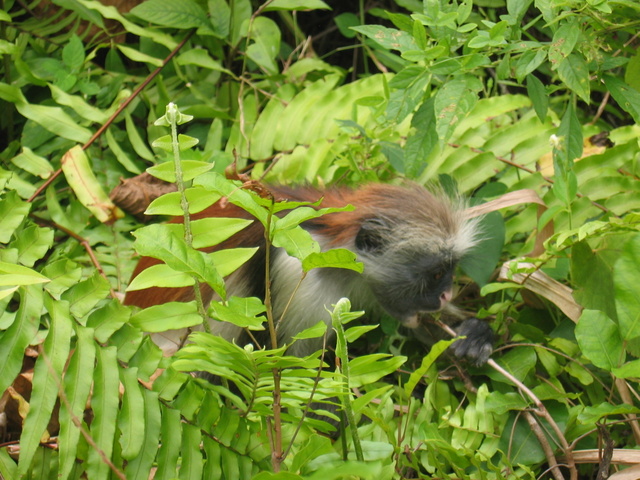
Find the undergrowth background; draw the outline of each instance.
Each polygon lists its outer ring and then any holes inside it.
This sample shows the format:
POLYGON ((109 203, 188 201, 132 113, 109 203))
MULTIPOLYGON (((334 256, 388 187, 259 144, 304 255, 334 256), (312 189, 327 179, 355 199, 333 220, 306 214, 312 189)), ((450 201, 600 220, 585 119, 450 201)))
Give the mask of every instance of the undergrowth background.
MULTIPOLYGON (((87 0, 3 1, 0 13, 0 150, 0 476, 7 478, 299 478, 609 478, 636 478, 640 363, 640 225, 639 138, 640 105, 639 4, 632 0, 385 0, 377 2, 198 0, 127 2, 87 0), (108 193, 122 181, 159 164, 153 174, 174 181, 172 141, 179 146, 185 177, 179 185, 194 212, 222 196, 233 198, 271 228, 274 240, 296 252, 307 267, 352 267, 348 258, 319 256, 297 226, 309 212, 270 224, 277 207, 223 177, 228 166, 250 179, 271 183, 357 186, 368 181, 441 183, 468 196, 473 205, 491 205, 483 221, 487 235, 476 262, 463 262, 460 278, 462 307, 490 320, 498 338, 493 364, 478 368, 455 365, 439 345, 430 354, 389 320, 376 328, 347 326, 351 368, 338 371, 330 364, 317 374, 320 354, 303 360, 283 356, 283 350, 252 350, 201 334, 175 357, 165 357, 145 333, 195 325, 203 321, 196 303, 138 312, 120 303, 139 252, 164 259, 172 285, 205 282, 224 291, 220 278, 248 252, 233 252, 217 258, 202 254, 162 226, 139 228, 141 223, 112 204, 108 193), (345 431, 326 436, 331 426, 305 414, 311 390, 315 399, 339 397, 354 420, 345 431), (214 386, 183 372, 209 369, 229 382, 214 386), (182 136, 172 140, 168 127, 177 122, 182 136)), ((231 301, 215 314, 252 327, 264 321, 265 307, 250 301, 231 301)), ((180 192, 157 203, 153 213, 181 215, 180 192)), ((343 303, 334 312, 335 328, 351 315, 343 303)))

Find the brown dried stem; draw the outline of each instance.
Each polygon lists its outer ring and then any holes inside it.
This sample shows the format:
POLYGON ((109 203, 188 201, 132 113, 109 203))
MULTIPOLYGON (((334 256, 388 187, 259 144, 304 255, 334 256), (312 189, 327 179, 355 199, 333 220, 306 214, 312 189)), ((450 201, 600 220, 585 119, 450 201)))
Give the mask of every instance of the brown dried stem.
MULTIPOLYGON (((570 480, 577 480, 577 470, 573 458, 571 449, 562 431, 550 414, 542 402, 528 387, 498 364, 493 359, 489 359, 487 364, 495 370, 503 375, 510 381, 535 404, 535 408, 531 412, 547 421, 556 435, 565 456, 570 473, 570 480)), ((549 464, 553 467, 552 471, 557 480, 564 479, 559 469, 559 465, 547 440, 547 436, 543 435, 538 438, 547 457, 549 464)), ((441 322, 437 322, 440 327, 453 337, 457 336, 456 332, 447 325, 441 322)))

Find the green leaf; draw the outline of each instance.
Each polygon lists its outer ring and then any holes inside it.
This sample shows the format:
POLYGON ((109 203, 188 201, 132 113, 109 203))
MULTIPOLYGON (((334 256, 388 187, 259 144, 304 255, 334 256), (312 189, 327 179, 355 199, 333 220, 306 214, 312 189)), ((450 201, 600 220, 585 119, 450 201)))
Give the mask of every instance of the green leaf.
POLYGON ((617 320, 616 305, 616 296, 614 291, 613 268, 605 260, 603 255, 598 251, 593 251, 586 240, 572 245, 571 262, 571 277, 577 288, 575 290, 573 295, 577 302, 586 309, 599 310, 605 313, 613 320, 617 320))
POLYGON ((372 354, 354 358, 349 362, 350 378, 349 386, 353 388, 371 384, 379 380, 383 377, 395 372, 406 362, 407 358, 403 356, 394 356, 383 354, 372 354))
POLYGON ((101 184, 93 172, 87 156, 83 149, 77 145, 72 148, 65 153, 61 161, 62 169, 69 185, 73 190, 79 200, 99 221, 104 222, 112 221, 123 216, 123 214, 113 203, 103 189, 101 184))
MULTIPOLYGON (((183 424, 181 420, 180 412, 163 404, 161 407, 161 438, 160 447, 157 451, 157 460, 158 468, 153 479, 162 480, 172 480, 178 477, 177 472, 183 424)), ((154 382, 155 389, 157 382, 154 382)), ((177 374, 183 376, 186 374, 177 374)), ((178 373, 173 371, 174 374, 178 373)))
POLYGON ((582 424, 590 427, 604 417, 612 415, 618 416, 621 415, 628 415, 640 413, 640 410, 636 407, 627 404, 619 405, 612 405, 608 403, 600 403, 602 404, 591 406, 586 406, 578 415, 577 420, 582 424))
POLYGON ((551 45, 549 47, 549 51, 548 55, 552 70, 556 70, 562 62, 565 59, 572 53, 582 31, 573 18, 569 17, 569 20, 564 23, 555 31, 551 45))
POLYGON ((54 172, 53 167, 47 159, 34 153, 30 148, 23 146, 22 148, 22 152, 11 159, 11 161, 15 166, 41 178, 46 179, 54 172))
POLYGON ((264 225, 266 225, 268 216, 268 212, 265 207, 271 205, 271 201, 262 199, 255 193, 238 187, 235 183, 214 172, 210 172, 197 178, 194 183, 202 186, 216 193, 222 197, 226 197, 229 202, 247 211, 264 225))
POLYGON ((486 408, 488 412, 494 412, 500 415, 502 415, 511 410, 523 410, 528 407, 528 403, 522 396, 515 392, 502 393, 497 391, 491 393, 486 402, 486 408))
POLYGON ((629 341, 640 337, 640 297, 638 296, 637 287, 640 281, 640 275, 638 270, 638 266, 640 261, 640 234, 636 234, 632 239, 625 244, 613 270, 613 274, 615 290, 615 301, 617 309, 618 319, 620 331, 620 335, 624 341, 629 341))
POLYGON ((133 245, 140 254, 160 259, 172 268, 178 271, 195 275, 199 281, 206 283, 223 298, 225 297, 225 289, 223 279, 218 273, 210 258, 204 253, 188 247, 183 240, 176 236, 168 229, 161 225, 156 224, 138 229, 133 235, 137 238, 133 245))
POLYGON ((548 92, 540 80, 534 74, 529 74, 526 78, 526 86, 528 95, 532 102, 536 114, 542 123, 546 120, 546 119, 549 102, 548 92))
POLYGON ((18 261, 22 264, 30 267, 34 266, 35 262, 43 258, 52 246, 54 238, 54 233, 52 229, 39 227, 34 225, 30 225, 22 230, 15 240, 9 245, 18 250, 18 261))
MULTIPOLYGON (((380 151, 386 158, 389 163, 397 172, 402 174, 405 173, 405 155, 406 145, 405 148, 393 142, 381 141, 380 144, 380 151)), ((422 132, 417 132, 416 135, 410 137, 408 141, 412 139, 422 132)), ((437 144, 437 136, 435 140, 437 144)))
POLYGON ((299 227, 276 231, 272 241, 274 246, 283 248, 289 255, 301 260, 307 257, 311 254, 320 252, 320 246, 311 236, 309 232, 298 226, 299 227))
POLYGON ((111 151, 115 156, 118 162, 128 171, 134 174, 139 174, 143 171, 132 160, 129 155, 120 145, 116 140, 113 134, 111 129, 107 129, 106 134, 107 145, 111 151))
POLYGON ((207 436, 203 436, 203 446, 206 458, 206 462, 204 468, 204 478, 223 478, 221 463, 221 451, 223 447, 215 440, 207 436))
POLYGON ((574 160, 582 155, 583 145, 582 128, 576 115, 573 102, 569 102, 566 110, 558 130, 558 135, 562 140, 559 148, 554 148, 553 153, 553 159, 555 174, 555 182, 553 186, 553 190, 557 198, 568 207, 575 199, 577 192, 577 179, 573 169, 574 160))
MULTIPOLYGON (((201 448, 202 437, 200 429, 196 426, 185 423, 182 430, 181 445, 181 455, 180 479, 197 479, 202 478, 203 464, 203 458, 201 448)), ((233 471, 227 471, 228 478, 240 478, 239 474, 235 476, 233 471)), ((232 456, 235 458, 235 454, 232 456)))
POLYGON ((253 330, 263 330, 266 318, 263 314, 266 312, 266 308, 260 299, 253 297, 244 298, 232 297, 228 301, 228 306, 218 302, 211 302, 209 309, 209 316, 217 320, 228 322, 243 328, 249 328, 253 330))
MULTIPOLYGON (((157 392, 162 400, 166 400, 168 402, 174 399, 178 393, 191 378, 191 375, 179 372, 172 367, 168 367, 153 383, 153 390, 157 392)), ((162 413, 163 419, 167 414, 163 411, 162 413)), ((176 431, 180 431, 179 427, 173 430, 176 431)))
POLYGON ((406 395, 410 396, 414 390, 418 383, 431 367, 437 359, 456 339, 444 341, 444 340, 439 341, 431 347, 428 354, 424 356, 421 365, 413 371, 403 387, 406 395))
POLYGON ((29 104, 19 88, 0 82, 0 98, 12 103, 21 115, 31 120, 56 135, 75 142, 83 144, 91 138, 92 132, 85 128, 78 125, 62 108, 43 105, 37 105, 29 104))
POLYGON ((339 268, 352 270, 362 274, 364 268, 363 264, 357 261, 356 254, 349 250, 345 249, 334 249, 323 252, 312 252, 302 260, 302 268, 305 273, 315 268, 339 268))
POLYGON ((196 325, 202 324, 203 320, 199 313, 195 302, 170 302, 164 304, 152 306, 141 311, 133 315, 130 321, 131 325, 149 333, 162 332, 169 330, 195 326, 196 325))
POLYGON ((17 286, 39 284, 49 282, 48 278, 29 268, 10 263, 0 262, 0 286, 17 286))
POLYGON ((338 28, 340 32, 344 37, 349 38, 353 38, 357 35, 350 27, 357 26, 361 24, 360 20, 357 15, 351 12, 345 12, 337 15, 332 18, 338 28))
POLYGON ((233 77, 233 72, 223 67, 223 65, 212 57, 207 50, 200 48, 193 48, 185 52, 183 52, 174 60, 180 65, 194 65, 216 71, 224 72, 233 77))
POLYGON ((575 330, 576 339, 583 353, 595 366, 610 371, 621 364, 624 359, 624 352, 619 328, 607 315, 599 311, 585 309, 581 315, 575 330))
POLYGON ((105 305, 96 310, 90 314, 87 320, 87 327, 93 328, 96 340, 101 343, 107 343, 110 337, 124 325, 129 319, 131 315, 131 308, 123 306, 119 300, 112 299, 105 305))
POLYGON ((122 405, 118 417, 118 428, 120 432, 120 436, 121 454, 124 459, 129 461, 137 458, 142 448, 144 439, 143 433, 146 427, 144 422, 145 418, 143 394, 138 383, 138 368, 129 366, 129 368, 119 368, 121 382, 124 387, 124 392, 122 396, 122 405))
POLYGON ((12 457, 11 457, 6 448, 2 448, 0 451, 0 476, 3 476, 3 478, 10 479, 18 478, 18 472, 17 465, 12 457))
POLYGON ((636 91, 640 91, 640 51, 636 51, 636 55, 632 56, 626 66, 625 73, 624 81, 631 87, 636 91))
POLYGON ((152 151, 148 147, 146 142, 142 139, 128 110, 125 110, 125 125, 128 138, 134 150, 141 158, 150 162, 155 163, 155 156, 152 151))
MULTIPOLYGON (((189 181, 201 174, 202 174, 210 170, 214 167, 213 163, 191 160, 181 160, 181 164, 183 179, 184 182, 189 181)), ((148 170, 146 171, 155 177, 170 183, 175 183, 175 166, 173 162, 165 162, 146 169, 148 170)))
MULTIPOLYGON (((514 18, 516 22, 520 22, 527 12, 527 11, 533 0, 507 0, 506 4, 508 13, 514 18)), ((471 4, 471 2, 468 3, 471 4)))
POLYGON ((70 302, 70 312, 78 319, 82 318, 92 310, 96 305, 107 297, 110 291, 110 286, 107 280, 96 270, 92 276, 72 287, 62 295, 62 299, 70 302))
POLYGON ((0 356, 3 360, 0 364, 0 387, 4 393, 20 372, 24 358, 24 353, 28 345, 33 342, 38 331, 43 305, 43 295, 42 288, 36 285, 19 288, 20 301, 16 316, 12 323, 0 336, 0 356))
POLYGON ((103 457, 112 458, 113 449, 117 422, 116 423, 119 400, 119 367, 117 361, 117 347, 113 346, 97 348, 97 366, 94 373, 94 381, 91 399, 91 409, 93 413, 90 429, 90 434, 94 443, 93 448, 88 449, 86 471, 89 478, 107 478, 110 472, 108 463, 104 462, 103 457))
POLYGON ((246 52, 248 57, 267 72, 271 74, 276 74, 279 70, 275 60, 280 51, 281 35, 280 29, 274 21, 266 17, 260 16, 252 21, 249 37, 253 42, 247 47, 246 52))
POLYGON ((640 374, 640 359, 636 359, 625 363, 620 367, 613 368, 612 371, 613 375, 618 378, 637 378, 640 374))
POLYGON ((130 13, 146 21, 167 27, 182 29, 198 28, 198 34, 213 34, 209 20, 205 11, 193 0, 182 0, 178 2, 170 0, 148 0, 132 8, 130 13))
POLYGON ((72 329, 72 322, 68 311, 69 306, 67 302, 57 301, 46 295, 45 305, 51 317, 51 325, 43 346, 43 353, 38 358, 35 365, 32 385, 33 387, 29 404, 29 411, 24 421, 24 426, 20 438, 21 452, 17 470, 24 476, 30 468, 40 440, 48 425, 58 396, 59 386, 62 381, 62 374, 69 355, 72 329))
POLYGON ((362 25, 351 27, 351 29, 360 33, 371 39, 383 47, 389 50, 397 50, 401 52, 419 50, 412 36, 405 32, 399 30, 386 27, 379 25, 362 25))
POLYGON ((300 10, 331 9, 326 3, 320 0, 275 0, 268 4, 264 10, 265 11, 283 10, 294 11, 300 10))
MULTIPOLYGON (((146 26, 142 26, 128 20, 121 14, 119 10, 110 5, 104 5, 100 2, 92 1, 85 1, 91 8, 84 11, 95 13, 91 16, 91 21, 100 25, 102 22, 102 18, 115 20, 124 27, 129 34, 144 38, 150 39, 159 44, 165 46, 169 51, 177 46, 177 41, 172 38, 168 33, 163 33, 155 29, 151 29, 146 26), (94 21, 97 17, 98 21, 94 21)), ((72 11, 83 10, 84 5, 74 1, 72 11)), ((166 4, 171 2, 162 2, 166 4)))
MULTIPOLYGON (((210 21, 215 32, 219 38, 225 38, 229 36, 230 31, 231 13, 231 9, 226 0, 209 0, 208 4, 209 8, 210 21)), ((243 5, 241 1, 233 4, 234 8, 234 13, 238 13, 243 5)), ((234 18, 234 22, 242 19, 234 18)), ((248 10, 251 10, 250 4, 248 10)), ((239 14, 235 17, 241 17, 239 14)))
POLYGON ((410 178, 419 175, 426 165, 425 158, 438 146, 438 134, 436 130, 436 116, 434 108, 435 102, 435 98, 431 97, 421 104, 417 111, 413 116, 411 122, 411 126, 415 129, 415 133, 408 138, 406 144, 404 151, 404 165, 403 170, 410 178))
MULTIPOLYGON (((159 148, 167 152, 173 152, 173 140, 171 135, 166 135, 156 139, 152 143, 152 147, 159 148)), ((178 146, 180 151, 188 150, 198 144, 199 140, 193 137, 181 134, 178 134, 178 146)))
POLYGON ((70 95, 54 84, 48 84, 52 94, 52 97, 58 104, 70 107, 72 109, 83 118, 91 122, 98 123, 105 123, 108 119, 110 115, 109 111, 102 110, 89 104, 79 95, 70 95))
MULTIPOLYGON (((231 218, 217 217, 215 218, 204 218, 192 221, 191 226, 194 248, 201 248, 210 247, 221 243, 246 228, 254 222, 253 220, 238 218, 231 218)), ((178 224, 181 230, 178 236, 183 235, 183 224, 178 224)))
POLYGON ((147 382, 159 372, 157 372, 158 368, 161 368, 161 363, 164 363, 163 358, 163 352, 159 346, 154 343, 151 336, 143 336, 143 340, 140 346, 128 363, 129 367, 138 367, 138 378, 143 381, 147 382))
POLYGON ((605 85, 621 108, 631 115, 635 123, 640 124, 640 92, 630 87, 623 81, 616 77, 609 75, 604 75, 603 77, 605 85))
POLYGON ((468 275, 482 288, 490 279, 500 260, 505 240, 505 223, 501 215, 497 212, 492 212, 485 215, 480 219, 479 226, 479 230, 482 234, 477 244, 469 251, 464 256, 460 262, 460 266, 464 272, 468 275))
MULTIPOLYGON (((180 192, 171 192, 161 196, 152 201, 145 212, 148 215, 159 215, 182 216, 183 212, 181 204, 181 196, 180 192)), ((185 194, 189 207, 189 214, 199 213, 215 203, 220 199, 220 196, 214 194, 208 190, 200 187, 193 187, 185 189, 185 194)))
POLYGON ((436 118, 436 130, 441 143, 446 143, 453 133, 459 122, 463 120, 477 102, 478 98, 477 94, 471 90, 469 82, 466 77, 457 77, 447 82, 435 95, 434 107, 436 118))
POLYGON ((152 65, 156 67, 163 67, 163 60, 144 53, 137 49, 125 46, 126 45, 116 44, 116 48, 126 57, 135 62, 146 63, 152 65))
POLYGON ((313 338, 317 338, 323 336, 327 330, 327 324, 323 321, 318 322, 318 323, 299 332, 294 336, 293 335, 293 339, 298 340, 313 338))
POLYGON ((64 394, 67 401, 60 404, 60 422, 59 445, 60 458, 59 477, 64 479, 68 477, 75 463, 80 435, 80 430, 73 421, 74 418, 82 418, 91 389, 95 363, 96 347, 93 338, 93 328, 76 327, 76 340, 75 347, 64 376, 64 394))
POLYGON ((4 198, 0 200, 0 243, 8 243, 16 229, 21 225, 24 219, 30 210, 31 203, 25 202, 19 198, 17 192, 13 191, 9 191, 4 198))
POLYGON ((519 57, 515 63, 515 71, 516 79, 520 82, 524 78, 535 70, 545 61, 546 55, 546 50, 539 48, 541 49, 527 50, 519 57))
POLYGON ((66 67, 72 72, 77 73, 81 71, 85 60, 84 45, 77 35, 73 34, 68 40, 62 50, 62 60, 66 67))
POLYGON ((81 126, 61 108, 42 105, 25 104, 21 106, 15 105, 21 115, 32 120, 51 132, 56 135, 81 144, 86 143, 92 135, 92 132, 81 126))
POLYGON ((158 401, 158 393, 143 388, 144 406, 144 423, 145 427, 144 432, 142 449, 138 456, 128 462, 125 469, 125 473, 128 479, 135 480, 147 480, 158 452, 159 439, 161 427, 161 422, 160 405, 158 401))
MULTIPOLYGON (((498 363, 516 378, 522 382, 535 366, 537 357, 533 348, 529 347, 524 347, 514 350, 512 350, 499 359, 498 363)), ((512 383, 501 374, 493 371, 488 373, 488 376, 495 380, 501 382, 512 383)))
POLYGON ((558 74, 561 80, 586 103, 590 103, 590 83, 588 66, 584 59, 576 54, 571 54, 559 63, 558 68, 558 74))
MULTIPOLYGON (((315 209, 303 205, 308 205, 308 202, 278 202, 273 207, 274 213, 286 210, 293 209, 287 215, 279 219, 275 218, 272 228, 272 234, 278 234, 278 232, 294 229, 304 222, 311 219, 317 218, 326 214, 345 211, 353 211, 353 206, 349 205, 342 208, 335 208, 315 209)), ((317 205, 321 202, 319 201, 314 204, 317 205)))
POLYGON ((348 343, 352 343, 354 342, 363 335, 370 331, 377 329, 380 325, 363 325, 351 327, 345 331, 345 337, 348 343))
POLYGON ((251 248, 244 248, 226 249, 213 252, 209 255, 216 269, 221 277, 226 277, 235 271, 253 257, 258 250, 258 246, 251 248))
POLYGON ((127 292, 141 290, 153 287, 173 288, 191 286, 195 285, 195 279, 189 274, 177 271, 165 264, 159 264, 148 267, 131 280, 126 290, 127 292))

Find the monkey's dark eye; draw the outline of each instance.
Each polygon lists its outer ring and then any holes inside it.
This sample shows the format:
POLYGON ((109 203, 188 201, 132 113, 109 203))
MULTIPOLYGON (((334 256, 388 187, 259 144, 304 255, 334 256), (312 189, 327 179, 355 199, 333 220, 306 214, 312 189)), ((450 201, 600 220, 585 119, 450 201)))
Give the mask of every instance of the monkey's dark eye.
POLYGON ((444 272, 441 270, 439 271, 438 271, 433 275, 433 279, 437 281, 438 281, 444 276, 444 272))

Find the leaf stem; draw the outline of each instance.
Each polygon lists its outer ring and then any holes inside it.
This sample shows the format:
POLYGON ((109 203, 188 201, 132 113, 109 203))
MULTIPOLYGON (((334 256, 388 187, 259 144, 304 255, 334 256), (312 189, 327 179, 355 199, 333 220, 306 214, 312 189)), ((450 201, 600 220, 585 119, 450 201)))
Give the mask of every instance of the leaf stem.
MULTIPOLYGON (((273 433, 271 438, 272 442, 272 464, 275 473, 279 472, 281 464, 284 459, 282 441, 281 397, 281 372, 279 368, 273 368, 272 373, 274 381, 273 402, 273 424, 272 429, 273 433)), ((273 201, 269 210, 264 228, 265 248, 265 303, 271 346, 274 349, 278 348, 277 336, 273 314, 273 310, 271 294, 271 280, 270 276, 271 252, 271 225, 273 217, 273 201)))
MULTIPOLYGON (((183 214, 184 236, 185 242, 188 248, 193 248, 193 236, 192 234, 188 200, 186 196, 186 188, 184 182, 180 154, 180 147, 177 129, 178 121, 180 114, 176 105, 171 102, 167 107, 166 118, 170 124, 172 149, 174 165, 174 170, 176 181, 176 185, 180 194, 180 202, 183 214)), ((192 277, 195 283, 193 289, 198 311, 203 320, 202 324, 204 329, 207 333, 211 333, 211 329, 202 297, 202 293, 200 287, 200 283, 195 273, 192 277)))

